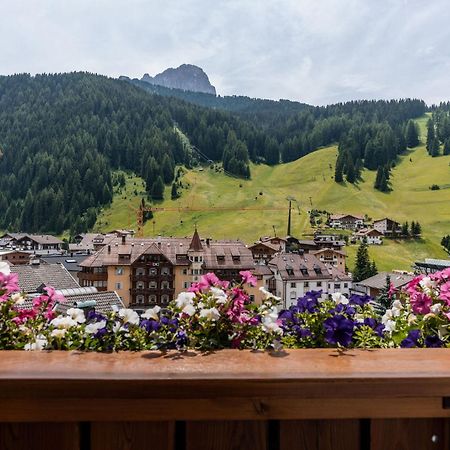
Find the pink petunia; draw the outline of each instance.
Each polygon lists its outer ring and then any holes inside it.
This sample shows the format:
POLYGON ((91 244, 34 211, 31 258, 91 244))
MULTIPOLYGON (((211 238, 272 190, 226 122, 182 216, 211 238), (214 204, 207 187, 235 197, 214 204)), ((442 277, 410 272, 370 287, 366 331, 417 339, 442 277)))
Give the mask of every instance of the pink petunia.
POLYGON ((396 294, 397 290, 394 286, 392 282, 391 281, 389 289, 388 294, 389 297, 393 297, 396 294))
POLYGON ((450 307, 450 281, 449 281, 442 285, 441 284, 439 297, 442 301, 443 299, 450 307))
POLYGON ((239 274, 241 275, 243 283, 248 284, 251 286, 255 287, 257 284, 257 280, 250 271, 240 271, 239 274))
POLYGON ((15 273, 5 274, 1 272, 0 273, 0 291, 5 291, 6 294, 17 292, 20 290, 18 283, 18 275, 15 273))
POLYGON ((432 304, 432 298, 425 294, 421 292, 415 292, 411 297, 410 301, 412 309, 415 314, 426 314, 430 313, 430 308, 432 304))

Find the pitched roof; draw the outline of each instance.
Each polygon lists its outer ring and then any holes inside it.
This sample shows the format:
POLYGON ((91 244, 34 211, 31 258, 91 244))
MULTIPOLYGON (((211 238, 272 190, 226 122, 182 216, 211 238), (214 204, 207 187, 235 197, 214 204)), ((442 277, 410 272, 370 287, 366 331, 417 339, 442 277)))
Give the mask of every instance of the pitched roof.
POLYGON ((325 252, 330 251, 334 253, 339 254, 343 256, 346 256, 346 253, 343 251, 332 248, 331 248, 326 247, 319 250, 312 251, 311 253, 314 255, 320 254, 325 252))
MULTIPOLYGON (((117 308, 123 308, 124 306, 123 302, 115 291, 109 291, 97 292, 96 287, 88 287, 72 289, 57 290, 56 292, 65 298, 56 304, 56 312, 65 313, 70 308, 76 307, 77 302, 95 301, 95 311, 102 314, 106 314, 112 312, 117 308)), ((20 305, 21 309, 29 310, 32 309, 32 302, 35 295, 31 295, 25 299, 24 303, 20 305)))
POLYGON ((195 251, 200 251, 203 249, 200 238, 198 232, 196 227, 191 241, 190 248, 188 249, 195 251))
POLYGON ((331 220, 339 220, 347 217, 352 218, 359 220, 363 220, 364 218, 365 217, 351 214, 333 214, 329 216, 331 220))
POLYGON ((379 231, 374 229, 362 229, 355 233, 356 236, 374 236, 372 235, 381 236, 384 234, 379 231))
POLYGON ((106 314, 114 311, 115 308, 123 308, 124 306, 123 302, 115 291, 92 292, 82 293, 76 291, 72 293, 68 290, 62 290, 57 292, 64 296, 65 300, 58 303, 57 307, 57 311, 64 313, 70 308, 76 306, 76 302, 96 301, 95 311, 102 314, 106 314))
POLYGON ((50 244, 54 245, 59 244, 63 244, 63 241, 56 237, 51 235, 45 235, 29 234, 25 234, 20 237, 15 239, 19 240, 28 239, 33 241, 39 244, 50 244))
POLYGON ((331 279, 331 275, 326 265, 320 261, 317 257, 309 253, 302 255, 291 253, 280 253, 273 258, 269 263, 269 267, 277 270, 283 280, 296 280, 331 279))
POLYGON ((37 292, 41 286, 51 286, 56 289, 71 289, 80 287, 77 282, 61 263, 45 265, 17 265, 11 267, 11 272, 18 274, 19 280, 19 286, 22 292, 33 293, 37 292))
POLYGON ((386 285, 386 278, 389 274, 390 281, 396 289, 400 288, 404 286, 410 282, 414 277, 414 275, 401 274, 394 272, 381 272, 376 275, 367 279, 354 283, 358 285, 375 289, 383 289, 386 285))

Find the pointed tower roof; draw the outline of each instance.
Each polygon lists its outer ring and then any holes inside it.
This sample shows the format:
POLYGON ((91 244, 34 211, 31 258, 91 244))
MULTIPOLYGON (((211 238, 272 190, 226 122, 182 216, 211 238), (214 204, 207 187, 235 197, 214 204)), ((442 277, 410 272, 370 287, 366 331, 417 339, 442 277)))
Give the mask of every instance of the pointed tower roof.
POLYGON ((202 251, 203 249, 200 238, 196 227, 191 241, 191 243, 189 249, 189 250, 198 251, 202 251))

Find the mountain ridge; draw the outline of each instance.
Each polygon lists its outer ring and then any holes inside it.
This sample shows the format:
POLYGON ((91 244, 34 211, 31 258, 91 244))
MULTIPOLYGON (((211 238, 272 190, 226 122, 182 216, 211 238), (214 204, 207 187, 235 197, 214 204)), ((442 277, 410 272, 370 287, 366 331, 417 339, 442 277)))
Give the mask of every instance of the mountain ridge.
POLYGON ((175 89, 180 89, 185 91, 198 92, 214 95, 216 95, 216 88, 210 83, 209 78, 202 68, 191 64, 183 64, 176 68, 169 68, 158 74, 152 77, 146 72, 140 80, 150 84, 154 84, 175 89))

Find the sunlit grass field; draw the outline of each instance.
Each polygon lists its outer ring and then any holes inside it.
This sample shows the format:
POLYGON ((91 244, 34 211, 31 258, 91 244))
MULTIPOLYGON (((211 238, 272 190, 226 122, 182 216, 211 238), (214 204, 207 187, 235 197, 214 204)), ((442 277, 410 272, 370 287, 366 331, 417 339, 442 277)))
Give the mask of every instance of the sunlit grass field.
MULTIPOLYGON (((380 270, 401 269, 410 269, 414 260, 428 257, 445 258, 446 254, 440 246, 442 235, 450 233, 450 156, 430 158, 423 144, 402 156, 398 164, 392 171, 392 193, 381 193, 373 188, 375 172, 363 171, 363 181, 354 186, 348 183, 336 184, 333 179, 337 148, 333 146, 321 149, 293 162, 272 167, 264 165, 251 165, 251 180, 237 180, 208 168, 190 170, 184 176, 182 181, 188 187, 182 190, 182 196, 176 200, 170 200, 170 187, 166 188, 165 200, 156 206, 171 208, 194 208, 203 210, 194 212, 176 211, 155 212, 154 221, 148 221, 144 228, 145 235, 158 234, 180 236, 191 235, 196 224, 203 237, 241 239, 250 244, 261 236, 274 234, 274 228, 278 235, 287 235, 288 197, 294 197, 292 216, 292 235, 299 237, 311 235, 314 231, 310 226, 307 212, 311 207, 335 213, 367 214, 371 218, 389 217, 398 221, 419 221, 423 230, 423 240, 403 242, 386 241, 382 246, 370 246, 370 254, 380 270), (439 184, 442 189, 434 191, 429 190, 432 184, 439 184), (213 211, 218 207, 234 209, 230 211, 213 211), (244 208, 255 208, 249 212, 244 208)), ((112 206, 101 214, 96 225, 97 230, 105 231, 117 228, 136 228, 136 215, 130 207, 137 208, 145 190, 141 179, 132 177, 127 179, 126 189, 115 196, 112 206)), ((352 268, 357 246, 351 246, 346 248, 349 256, 348 265, 352 268)), ((427 117, 422 117, 418 122, 423 136, 427 117)))

